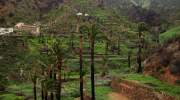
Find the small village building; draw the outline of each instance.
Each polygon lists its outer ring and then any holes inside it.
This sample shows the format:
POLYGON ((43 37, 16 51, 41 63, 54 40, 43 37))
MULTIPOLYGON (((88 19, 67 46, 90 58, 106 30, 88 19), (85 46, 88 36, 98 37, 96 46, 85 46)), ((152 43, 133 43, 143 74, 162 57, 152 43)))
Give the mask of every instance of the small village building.
POLYGON ((16 31, 17 30, 29 32, 30 34, 28 35, 33 35, 37 36, 40 35, 40 25, 35 25, 37 24, 31 25, 27 25, 23 23, 19 22, 21 23, 17 23, 15 26, 16 31))

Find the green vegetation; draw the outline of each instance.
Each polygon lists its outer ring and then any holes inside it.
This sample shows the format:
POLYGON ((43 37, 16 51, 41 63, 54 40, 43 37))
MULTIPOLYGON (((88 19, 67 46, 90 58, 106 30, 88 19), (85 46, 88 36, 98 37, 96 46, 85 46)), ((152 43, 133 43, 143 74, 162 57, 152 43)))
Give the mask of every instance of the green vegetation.
POLYGON ((1 99, 4 100, 24 100, 25 99, 24 94, 26 96, 33 97, 32 90, 33 92, 32 88, 32 84, 30 83, 21 83, 11 82, 7 88, 7 90, 10 92, 4 93, 1 95, 0 96, 1 99), (17 95, 18 93, 19 95, 19 96, 17 95), (23 96, 20 96, 21 94, 23 96))
POLYGON ((3 94, 5 95, 1 95, 0 98, 3 100, 24 100, 24 98, 20 96, 16 96, 15 94, 3 94))
POLYGON ((176 27, 171 29, 164 33, 160 35, 160 39, 161 43, 164 43, 170 40, 177 39, 175 38, 180 37, 180 26, 178 27, 176 27))
POLYGON ((113 91, 110 87, 104 86, 99 86, 101 87, 96 87, 96 92, 97 100, 108 100, 109 96, 108 98, 108 94, 112 92, 113 91))
MULTIPOLYGON (((96 100, 108 100, 108 94, 114 92, 110 86, 110 82, 114 76, 120 77, 129 80, 137 81, 140 84, 150 86, 158 91, 162 91, 168 94, 179 98, 180 91, 180 87, 175 85, 171 85, 153 77, 143 75, 143 66, 142 62, 151 56, 153 52, 159 49, 159 38, 157 41, 154 37, 159 37, 160 32, 163 27, 162 25, 167 24, 164 20, 161 23, 160 16, 147 8, 151 6, 151 2, 147 0, 142 0, 138 2, 146 9, 139 7, 134 7, 131 3, 126 0, 116 4, 123 3, 118 8, 114 7, 108 7, 112 4, 105 1, 107 3, 99 2, 105 0, 68 0, 62 4, 61 0, 28 0, 22 0, 17 4, 15 4, 17 8, 11 12, 17 13, 11 17, 7 17, 6 20, 11 20, 4 25, 13 27, 15 23, 23 21, 21 22, 32 24, 41 22, 41 35, 36 37, 32 36, 24 36, 29 32, 21 31, 15 31, 23 36, 0 36, 0 99, 5 100, 23 100, 27 98, 34 99, 37 95, 37 100, 41 99, 54 98, 65 100, 73 100, 83 96, 82 91, 88 96, 93 97, 94 92, 96 95, 96 100), (75 15, 79 12, 83 12, 81 16, 75 15), (84 87, 80 87, 80 83, 84 84, 84 87), (138 72, 140 74, 135 74, 134 72, 138 72), (88 13, 88 17, 84 15, 88 13), (82 76, 80 80, 79 76, 82 76)), ((163 44, 170 40, 180 36, 180 27, 178 26, 160 35, 160 42, 163 44)))
POLYGON ((149 86, 157 90, 158 91, 162 91, 171 95, 175 96, 180 99, 180 93, 179 89, 180 91, 180 86, 171 85, 167 83, 163 82, 156 78, 151 76, 145 76, 141 74, 126 74, 128 75, 123 75, 122 77, 127 80, 131 80, 136 81, 144 85, 148 85, 149 83, 149 86))

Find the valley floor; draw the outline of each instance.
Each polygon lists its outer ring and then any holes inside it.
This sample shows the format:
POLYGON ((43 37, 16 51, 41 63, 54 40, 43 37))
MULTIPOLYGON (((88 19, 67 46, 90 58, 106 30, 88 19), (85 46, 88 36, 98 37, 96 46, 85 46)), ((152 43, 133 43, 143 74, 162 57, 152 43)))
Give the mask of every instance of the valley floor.
MULTIPOLYGON (((147 76, 145 76, 137 74, 118 74, 118 76, 117 75, 113 75, 116 77, 120 77, 127 80, 135 81, 136 83, 145 85, 150 87, 156 90, 157 91, 162 91, 167 94, 175 97, 179 100, 180 98, 179 93, 180 95, 180 86, 169 85, 169 84, 162 82, 159 80, 155 78, 147 76)), ((30 83, 16 83, 12 82, 11 85, 10 84, 5 92, 1 92, 0 96, 1 100, 33 100, 33 91, 32 84, 30 83)), ((96 80, 96 96, 97 100, 132 100, 130 99, 119 92, 118 92, 115 90, 109 85, 111 81, 109 78, 102 78, 101 80, 99 77, 97 82, 96 80)), ((79 82, 75 80, 76 81, 67 82, 63 84, 63 91, 62 96, 63 94, 63 100, 73 100, 77 98, 78 98, 79 94, 79 82)), ((90 83, 89 81, 85 83, 85 88, 87 92, 88 95, 90 95, 90 83)), ((41 100, 41 90, 39 85, 38 88, 38 100, 41 100)))

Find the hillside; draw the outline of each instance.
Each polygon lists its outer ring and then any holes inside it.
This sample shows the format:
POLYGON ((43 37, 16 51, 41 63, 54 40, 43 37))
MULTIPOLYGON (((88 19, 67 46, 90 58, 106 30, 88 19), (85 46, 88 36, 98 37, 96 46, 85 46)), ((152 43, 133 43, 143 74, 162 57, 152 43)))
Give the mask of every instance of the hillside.
POLYGON ((135 6, 138 6, 145 9, 154 11, 155 12, 159 14, 164 18, 168 19, 170 23, 178 21, 180 17, 180 12, 179 14, 180 9, 179 4, 180 6, 180 1, 178 0, 104 0, 106 5, 121 10, 121 12, 122 12, 126 11, 125 12, 129 11, 126 9, 130 9, 135 6))
MULTIPOLYGON (((0 12, 1 12, 0 16, 1 23, 8 25, 12 25, 15 23, 22 21, 29 23, 33 23, 34 21, 38 21, 42 18, 44 14, 46 14, 51 10, 58 8, 63 2, 63 0, 6 0, 2 0, 0 4, 0 12)), ((147 11, 144 12, 149 12, 149 10, 155 14, 157 18, 160 15, 164 19, 168 19, 168 22, 172 23, 174 23, 177 21, 178 24, 179 12, 180 8, 179 6, 180 2, 177 0, 166 0, 165 2, 160 0, 103 0, 103 4, 105 8, 108 7, 108 9, 117 9, 115 10, 119 15, 119 16, 123 15, 124 16, 132 16, 132 19, 138 17, 133 13, 135 12, 138 14, 136 15, 141 16, 143 17, 148 15, 143 13, 139 14, 137 12, 141 12, 140 10, 146 9, 147 11)), ((73 2, 83 2, 87 4, 89 0, 85 1, 81 0, 74 0, 73 2)), ((64 2, 71 2, 73 1, 71 0, 67 0, 64 2)), ((95 0, 91 0, 92 2, 96 2, 95 0)), ((96 6, 98 4, 97 2, 96 6)))
POLYGON ((159 49, 160 50, 156 52, 149 57, 145 60, 145 66, 144 72, 147 76, 148 75, 154 76, 160 79, 170 83, 179 84, 180 76, 179 78, 180 72, 180 66, 179 68, 180 62, 180 50, 179 52, 180 44, 180 38, 176 38, 163 45, 163 47, 159 49))
POLYGON ((179 37, 180 28, 176 22, 179 15, 179 2, 176 0, 121 0, 0 0, 0 100, 180 100, 180 35, 179 37))
POLYGON ((44 13, 48 13, 50 10, 55 8, 64 1, 60 0, 1 0, 0 3, 0 16, 1 26, 11 26, 18 22, 34 23, 35 21, 39 21, 43 15, 44 13))
POLYGON ((179 37, 180 37, 180 26, 178 27, 176 27, 169 30, 165 32, 160 35, 160 41, 163 43, 170 41, 179 37))
POLYGON ((159 49, 155 52, 145 60, 144 65, 145 67, 144 72, 145 74, 154 76, 160 78, 160 79, 170 83, 179 84, 180 76, 179 78, 180 71, 179 67, 180 61, 179 59, 180 55, 178 54, 180 54, 179 50, 180 46, 180 27, 175 27, 165 32, 160 35, 160 41, 162 46, 158 48, 159 49))

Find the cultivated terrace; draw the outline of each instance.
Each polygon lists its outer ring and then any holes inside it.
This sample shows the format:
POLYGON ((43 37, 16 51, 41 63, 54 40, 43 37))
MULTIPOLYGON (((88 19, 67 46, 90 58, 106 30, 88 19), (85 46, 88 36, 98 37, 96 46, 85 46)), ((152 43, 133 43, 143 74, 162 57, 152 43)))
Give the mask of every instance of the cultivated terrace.
POLYGON ((0 100, 180 100, 180 14, 180 0, 0 0, 0 100))

